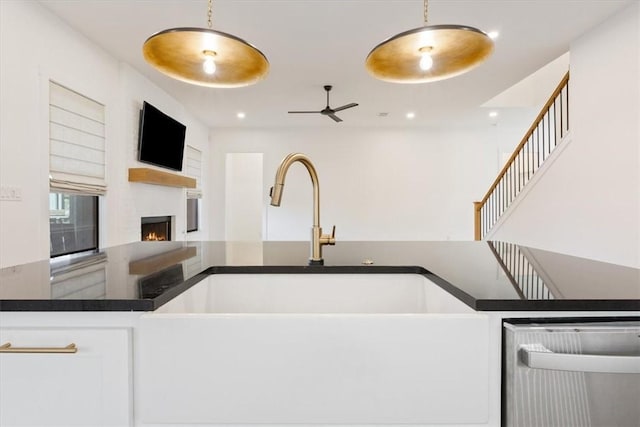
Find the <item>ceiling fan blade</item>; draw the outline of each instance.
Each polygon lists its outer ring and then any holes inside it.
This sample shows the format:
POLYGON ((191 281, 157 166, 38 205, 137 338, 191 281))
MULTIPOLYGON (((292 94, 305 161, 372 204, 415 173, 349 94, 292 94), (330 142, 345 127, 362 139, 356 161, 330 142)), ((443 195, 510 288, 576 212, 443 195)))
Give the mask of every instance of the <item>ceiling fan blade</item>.
POLYGON ((336 122, 342 122, 343 120, 339 118, 339 117, 332 113, 328 113, 330 114, 325 114, 336 122))
POLYGON ((334 108, 334 112, 341 111, 350 108, 358 106, 360 104, 354 103, 349 103, 351 104, 347 104, 340 107, 334 108))
POLYGON ((334 121, 338 123, 344 121, 338 117, 335 113, 346 109, 358 106, 360 104, 354 103, 350 103, 334 109, 330 108, 329 97, 329 93, 332 88, 333 87, 329 85, 325 85, 324 88, 326 92, 327 102, 327 106, 323 109, 319 111, 288 111, 288 113, 315 113, 325 115, 329 117, 334 121))

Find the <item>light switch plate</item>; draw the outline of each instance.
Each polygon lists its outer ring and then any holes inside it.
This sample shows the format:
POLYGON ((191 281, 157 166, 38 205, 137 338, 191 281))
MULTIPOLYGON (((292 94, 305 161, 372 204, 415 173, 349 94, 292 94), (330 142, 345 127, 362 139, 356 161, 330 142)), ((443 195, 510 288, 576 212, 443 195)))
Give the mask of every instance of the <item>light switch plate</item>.
POLYGON ((17 187, 12 187, 2 186, 0 189, 0 201, 21 201, 22 197, 21 188, 17 187))

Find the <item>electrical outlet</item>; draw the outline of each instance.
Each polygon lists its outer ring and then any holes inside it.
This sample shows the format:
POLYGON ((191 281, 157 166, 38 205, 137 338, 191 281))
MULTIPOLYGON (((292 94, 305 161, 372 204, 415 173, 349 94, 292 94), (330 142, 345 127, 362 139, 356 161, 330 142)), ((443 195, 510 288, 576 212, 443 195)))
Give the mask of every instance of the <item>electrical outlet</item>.
POLYGON ((10 187, 2 186, 0 189, 0 201, 21 201, 22 196, 21 192, 21 188, 17 187, 10 187))

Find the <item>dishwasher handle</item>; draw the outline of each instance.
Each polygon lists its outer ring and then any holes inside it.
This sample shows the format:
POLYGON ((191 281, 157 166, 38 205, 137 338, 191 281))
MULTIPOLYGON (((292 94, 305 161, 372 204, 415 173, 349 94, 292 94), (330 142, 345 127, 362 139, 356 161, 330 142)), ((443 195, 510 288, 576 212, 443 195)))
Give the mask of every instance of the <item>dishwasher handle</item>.
POLYGON ((530 368, 537 369, 556 370, 580 372, 617 373, 636 374, 640 373, 640 356, 595 355, 587 354, 579 354, 557 353, 550 350, 541 344, 530 344, 526 345, 521 345, 518 352, 521 362, 530 368))

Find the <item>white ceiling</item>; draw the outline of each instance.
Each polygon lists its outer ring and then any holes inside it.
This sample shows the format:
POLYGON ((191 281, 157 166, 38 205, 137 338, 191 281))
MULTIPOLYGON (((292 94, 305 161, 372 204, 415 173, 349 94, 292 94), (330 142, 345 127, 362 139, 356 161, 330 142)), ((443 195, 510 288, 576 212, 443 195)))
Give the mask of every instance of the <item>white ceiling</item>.
POLYGON ((45 6, 118 59, 125 61, 181 102, 193 114, 210 127, 233 126, 251 127, 374 126, 402 126, 471 125, 486 121, 487 111, 482 105, 570 49, 570 42, 635 0, 430 0, 429 5, 429 24, 462 24, 500 33, 494 53, 489 60, 469 73, 444 81, 414 85, 386 83, 372 78, 364 67, 364 60, 371 49, 384 39, 423 24, 423 0, 213 0, 213 28, 239 37, 258 47, 269 59, 271 67, 266 79, 253 86, 231 89, 207 88, 191 85, 171 79, 156 71, 144 61, 141 50, 144 42, 151 34, 171 27, 207 27, 207 0, 41 0, 45 6), (288 115, 287 110, 321 110, 325 105, 324 84, 332 84, 331 105, 335 107, 355 101, 360 106, 338 113, 345 122, 337 123, 322 115, 288 115), (404 115, 413 110, 417 116, 409 122, 404 115), (235 118, 238 111, 246 112, 246 119, 235 118), (381 118, 378 113, 389 113, 381 118))

